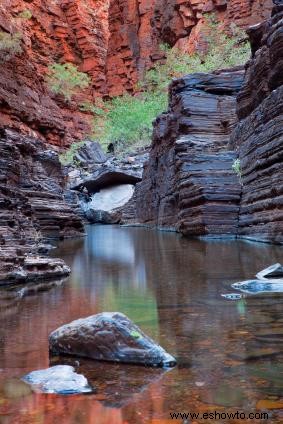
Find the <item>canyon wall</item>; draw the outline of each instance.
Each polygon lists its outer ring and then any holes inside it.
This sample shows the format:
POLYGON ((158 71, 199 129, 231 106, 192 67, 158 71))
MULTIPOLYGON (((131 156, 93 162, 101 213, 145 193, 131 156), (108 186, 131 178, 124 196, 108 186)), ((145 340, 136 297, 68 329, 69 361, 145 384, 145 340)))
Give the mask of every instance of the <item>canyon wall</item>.
POLYGON ((271 0, 233 0, 229 1, 221 0, 66 0, 37 0, 33 1, 17 0, 2 0, 0 6, 0 31, 13 34, 20 33, 22 37, 22 52, 8 61, 0 63, 0 127, 13 128, 22 133, 42 140, 59 148, 66 148, 74 141, 84 139, 91 131, 92 114, 80 110, 80 104, 86 102, 94 102, 98 96, 122 94, 126 91, 132 92, 145 69, 164 57, 164 52, 160 52, 160 43, 166 43, 178 46, 184 50, 189 51, 202 46, 202 35, 205 30, 204 13, 215 13, 226 27, 233 21, 244 27, 260 21, 270 13, 271 0), (55 62, 63 63, 72 62, 91 77, 91 86, 76 96, 71 102, 67 102, 60 96, 53 95, 48 89, 44 80, 48 65, 55 62), (23 17, 26 11, 32 12, 30 17, 23 17))
POLYGON ((153 142, 149 161, 144 170, 143 181, 136 186, 136 205, 137 221, 151 225, 173 229, 190 236, 211 235, 236 235, 241 189, 240 181, 231 168, 237 156, 235 152, 228 149, 230 134, 237 120, 236 113, 236 95, 240 89, 243 81, 243 70, 236 69, 212 74, 194 74, 172 81, 169 93, 169 110, 157 118, 154 124, 153 142))
POLYGON ((64 177, 58 157, 53 151, 49 150, 38 140, 24 136, 9 130, 1 130, 0 137, 0 285, 6 282, 15 281, 25 281, 37 278, 56 278, 68 274, 69 270, 62 261, 44 257, 39 257, 38 254, 47 252, 49 248, 46 244, 46 240, 81 236, 85 234, 81 219, 75 214, 70 206, 65 202, 63 189, 64 183, 64 177))
POLYGON ((105 64, 107 55, 108 25, 108 4, 103 0, 89 0, 85 1, 67 0, 58 1, 39 0, 28 2, 21 0, 2 0, 0 7, 0 30, 11 34, 20 33, 22 38, 22 52, 7 61, 1 61, 0 66, 0 127, 17 129, 21 133, 41 139, 50 144, 60 147, 66 147, 76 140, 82 140, 90 130, 89 126, 91 115, 80 112, 78 105, 86 101, 93 101, 96 92, 102 92, 105 88, 105 64), (83 93, 79 94, 72 102, 67 102, 60 96, 55 96, 49 91, 44 79, 48 66, 55 62, 71 62, 77 65, 81 71, 87 72, 91 78, 91 87, 83 93), (22 17, 26 11, 30 12, 30 18, 22 17))
POLYGON ((275 6, 270 19, 249 29, 248 33, 251 41, 252 56, 246 66, 245 75, 239 70, 222 71, 211 74, 195 74, 172 81, 169 92, 169 110, 157 118, 155 123, 150 158, 145 168, 143 181, 137 185, 135 196, 136 206, 135 221, 155 226, 173 229, 190 236, 208 236, 232 235, 249 239, 275 243, 283 243, 283 180, 282 175, 283 143, 283 79, 282 75, 283 53, 283 6, 275 6), (232 169, 238 159, 238 177, 232 169))
POLYGON ((223 28, 227 28, 232 23, 244 28, 262 21, 270 16, 272 0, 153 0, 110 0, 109 27, 110 35, 107 60, 107 88, 110 95, 120 95, 126 90, 131 92, 138 79, 142 77, 145 70, 156 62, 164 58, 164 53, 160 49, 160 45, 165 43, 171 46, 177 46, 184 51, 191 52, 202 49, 204 45, 203 35, 206 31, 205 13, 214 14, 223 24, 223 28))
POLYGON ((238 150, 241 167, 243 188, 239 219, 239 235, 251 239, 283 243, 283 176, 282 172, 283 150, 283 76, 282 72, 283 62, 283 6, 274 7, 271 19, 249 30, 253 55, 248 63, 243 87, 238 97, 238 114, 240 121, 232 135, 230 146, 238 150))

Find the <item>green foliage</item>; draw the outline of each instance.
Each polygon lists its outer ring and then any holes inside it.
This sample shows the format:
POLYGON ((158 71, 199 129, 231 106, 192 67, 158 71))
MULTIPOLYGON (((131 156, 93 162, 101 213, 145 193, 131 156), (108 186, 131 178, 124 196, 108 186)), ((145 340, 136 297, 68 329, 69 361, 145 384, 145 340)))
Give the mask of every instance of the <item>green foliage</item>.
POLYGON ((241 165, 241 163, 239 159, 235 159, 232 166, 233 171, 240 177, 242 176, 241 165))
POLYGON ((244 64, 250 56, 250 49, 244 31, 232 24, 228 35, 220 30, 214 16, 207 17, 208 26, 206 40, 207 50, 203 53, 187 54, 176 48, 170 48, 165 45, 160 46, 166 57, 165 63, 159 63, 152 69, 147 71, 138 85, 140 93, 134 96, 127 94, 108 101, 100 108, 94 110, 95 115, 93 135, 105 145, 111 142, 116 143, 116 152, 126 150, 130 147, 142 146, 151 143, 152 122, 158 114, 167 109, 167 88, 172 78, 198 72, 210 72, 218 69, 231 67, 244 64))
POLYGON ((152 69, 146 72, 143 80, 140 84, 140 87, 145 90, 163 91, 168 85, 172 78, 179 77, 188 74, 203 72, 211 72, 218 69, 229 68, 243 64, 250 58, 250 48, 244 32, 234 24, 230 24, 230 34, 229 36, 218 28, 218 24, 215 20, 214 16, 207 17, 208 27, 206 38, 206 42, 207 48, 205 53, 196 53, 192 55, 187 54, 176 48, 170 49, 167 45, 162 45, 161 48, 166 55, 166 62, 158 64, 152 69))
POLYGON ((70 148, 63 153, 59 155, 59 159, 62 165, 66 165, 70 164, 79 165, 77 164, 76 164, 73 157, 74 155, 80 147, 82 147, 85 143, 84 141, 80 141, 82 142, 73 143, 70 148))
POLYGON ((31 11, 27 9, 25 10, 24 10, 17 15, 18 18, 24 19, 28 20, 32 18, 32 16, 33 16, 31 11))
POLYGON ((10 34, 2 31, 0 31, 0 63, 8 61, 17 54, 21 53, 22 51, 21 40, 22 42, 22 35, 19 33, 10 34))
POLYGON ((101 107, 94 105, 90 102, 86 102, 88 101, 84 102, 79 105, 79 109, 83 112, 89 112, 94 114, 95 115, 103 115, 104 113, 103 109, 101 107))
POLYGON ((104 110, 102 109, 99 117, 95 118, 94 129, 94 134, 104 145, 114 141, 119 151, 123 151, 126 146, 133 145, 136 147, 145 145, 150 142, 152 129, 152 122, 162 111, 166 109, 167 103, 167 94, 160 95, 153 92, 142 93, 138 96, 132 96, 128 94, 115 98, 110 101, 104 103, 104 110))
POLYGON ((72 96, 77 93, 79 89, 84 89, 89 86, 91 81, 89 77, 86 73, 79 72, 76 66, 70 63, 60 64, 56 63, 48 66, 48 73, 46 77, 47 84, 52 92, 56 94, 62 94, 67 101, 71 100, 72 96))

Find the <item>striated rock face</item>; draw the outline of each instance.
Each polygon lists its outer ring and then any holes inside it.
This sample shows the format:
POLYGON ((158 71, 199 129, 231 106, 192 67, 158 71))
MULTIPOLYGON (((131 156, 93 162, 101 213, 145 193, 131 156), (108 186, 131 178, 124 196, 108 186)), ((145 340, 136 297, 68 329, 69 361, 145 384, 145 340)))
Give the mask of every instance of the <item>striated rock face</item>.
POLYGON ((239 221, 239 235, 258 240, 283 243, 283 210, 282 206, 283 192, 282 166, 283 150, 282 138, 283 106, 282 102, 283 90, 282 68, 283 58, 282 42, 283 24, 283 6, 274 7, 272 18, 261 25, 251 29, 249 32, 253 49, 253 56, 248 64, 243 88, 238 97, 238 113, 241 120, 234 131, 231 140, 231 146, 238 149, 242 172, 243 190, 239 221))
POLYGON ((22 52, 6 62, 0 64, 0 127, 13 128, 29 136, 36 137, 59 148, 68 147, 73 141, 85 138, 90 132, 91 113, 80 111, 80 104, 87 102, 94 102, 97 96, 122 94, 126 91, 132 92, 143 71, 155 62, 164 58, 164 53, 160 51, 160 43, 167 43, 178 46, 187 52, 202 48, 205 29, 204 13, 216 13, 226 27, 232 21, 244 27, 252 23, 257 23, 269 15, 271 0, 192 0, 188 1, 182 0, 55 0, 51 2, 46 0, 27 1, 23 0, 2 0, 0 7, 0 31, 12 34, 19 33, 22 37, 22 52), (44 79, 48 66, 55 62, 63 63, 70 62, 78 66, 81 71, 87 72, 91 79, 91 87, 74 98, 72 102, 66 103, 62 97, 53 95, 46 86, 44 79), (32 15, 27 19, 21 14, 28 10, 32 15))
POLYGON ((232 151, 228 151, 229 138, 236 121, 236 95, 241 86, 243 78, 243 71, 238 69, 211 74, 195 74, 173 81, 170 88, 170 102, 168 112, 158 117, 154 125, 153 143, 148 164, 145 168, 143 181, 137 185, 136 198, 137 221, 153 225, 172 228, 188 235, 224 235, 236 233, 241 189, 239 181, 232 169, 233 162, 237 155, 232 151))
POLYGON ((108 1, 100 0, 77 1, 73 0, 54 1, 38 0, 31 2, 27 2, 23 0, 2 0, 0 7, 0 30, 13 34, 19 32, 22 36, 22 53, 8 61, 0 64, 0 127, 13 128, 18 130, 27 135, 39 138, 48 143, 61 147, 65 147, 75 140, 83 138, 90 130, 89 124, 91 116, 78 110, 78 104, 87 101, 93 101, 95 93, 105 91, 105 65, 107 53, 108 25, 108 1), (92 85, 88 91, 79 95, 75 102, 67 103, 59 96, 52 95, 46 86, 44 79, 48 65, 54 62, 71 62, 77 64, 80 70, 88 73, 92 81, 92 85), (21 12, 29 10, 32 15, 29 19, 21 18, 21 12))
POLYGON ((188 1, 182 0, 142 0, 138 1, 124 0, 110 0, 109 25, 110 36, 107 59, 107 85, 110 95, 121 95, 125 90, 132 91, 133 87, 146 68, 150 67, 154 62, 163 58, 164 54, 160 51, 159 44, 166 43, 172 46, 176 45, 183 50, 189 52, 203 48, 203 36, 206 30, 204 15, 207 13, 216 15, 225 27, 232 23, 245 28, 250 25, 258 23, 270 16, 272 0, 192 0, 188 1))
POLYGON ((69 273, 70 271, 63 261, 49 258, 41 258, 37 256, 38 252, 48 250, 42 243, 47 239, 81 235, 84 233, 82 222, 65 202, 63 196, 63 176, 58 157, 54 152, 47 150, 40 141, 22 136, 10 131, 4 131, 0 137, 0 282, 13 280, 20 281, 33 280, 39 278, 60 277, 69 273))

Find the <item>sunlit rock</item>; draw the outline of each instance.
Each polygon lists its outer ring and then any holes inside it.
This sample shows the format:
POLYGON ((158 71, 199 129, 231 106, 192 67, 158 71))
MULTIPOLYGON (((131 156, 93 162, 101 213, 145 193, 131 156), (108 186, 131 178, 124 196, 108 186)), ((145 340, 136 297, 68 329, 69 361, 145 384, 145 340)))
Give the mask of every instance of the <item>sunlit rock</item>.
POLYGON ((283 282, 283 267, 280 263, 276 263, 267 268, 266 268, 257 274, 256 275, 257 278, 261 280, 276 279, 282 279, 283 282))
POLYGON ((87 379, 82 375, 75 373, 73 367, 68 365, 58 365, 53 367, 42 370, 34 371, 30 373, 23 377, 24 381, 32 385, 33 388, 37 391, 47 393, 67 394, 86 393, 91 392, 92 390, 88 383, 87 379))
POLYGON ((49 343, 50 351, 54 354, 68 354, 100 360, 148 365, 152 366, 171 367, 176 364, 176 360, 160 346, 142 332, 139 327, 132 322, 124 315, 115 311, 114 313, 103 313, 74 321, 59 328, 50 334, 49 339, 49 343))

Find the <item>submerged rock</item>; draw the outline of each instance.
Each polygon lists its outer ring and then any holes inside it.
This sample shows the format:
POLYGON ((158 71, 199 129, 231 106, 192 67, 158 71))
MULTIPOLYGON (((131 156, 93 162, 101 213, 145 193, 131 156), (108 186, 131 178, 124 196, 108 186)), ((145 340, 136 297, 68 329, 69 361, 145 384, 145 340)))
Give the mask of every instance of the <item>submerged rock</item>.
POLYGON ((92 391, 91 387, 90 387, 86 378, 82 375, 75 373, 73 367, 68 365, 58 365, 42 370, 34 371, 30 373, 23 377, 23 381, 24 381, 32 385, 34 389, 40 392, 49 393, 65 394, 88 393, 92 391))
POLYGON ((233 288, 249 294, 266 293, 270 292, 283 293, 283 280, 278 281, 268 280, 247 280, 245 281, 232 284, 233 288))
POLYGON ((261 280, 280 279, 282 279, 282 283, 283 281, 283 267, 280 263, 276 263, 267 268, 266 268, 257 274, 256 275, 257 278, 261 280))
POLYGON ((50 334, 49 339, 49 343, 50 351, 54 354, 67 354, 90 358, 99 360, 140 364, 153 366, 170 367, 174 366, 176 362, 175 358, 169 354, 160 346, 147 336, 132 322, 123 314, 115 312, 113 313, 102 313, 74 321, 59 328, 50 334))
POLYGON ((241 294, 237 293, 228 293, 226 294, 221 294, 222 297, 229 300, 238 300, 242 299, 243 296, 241 294))

